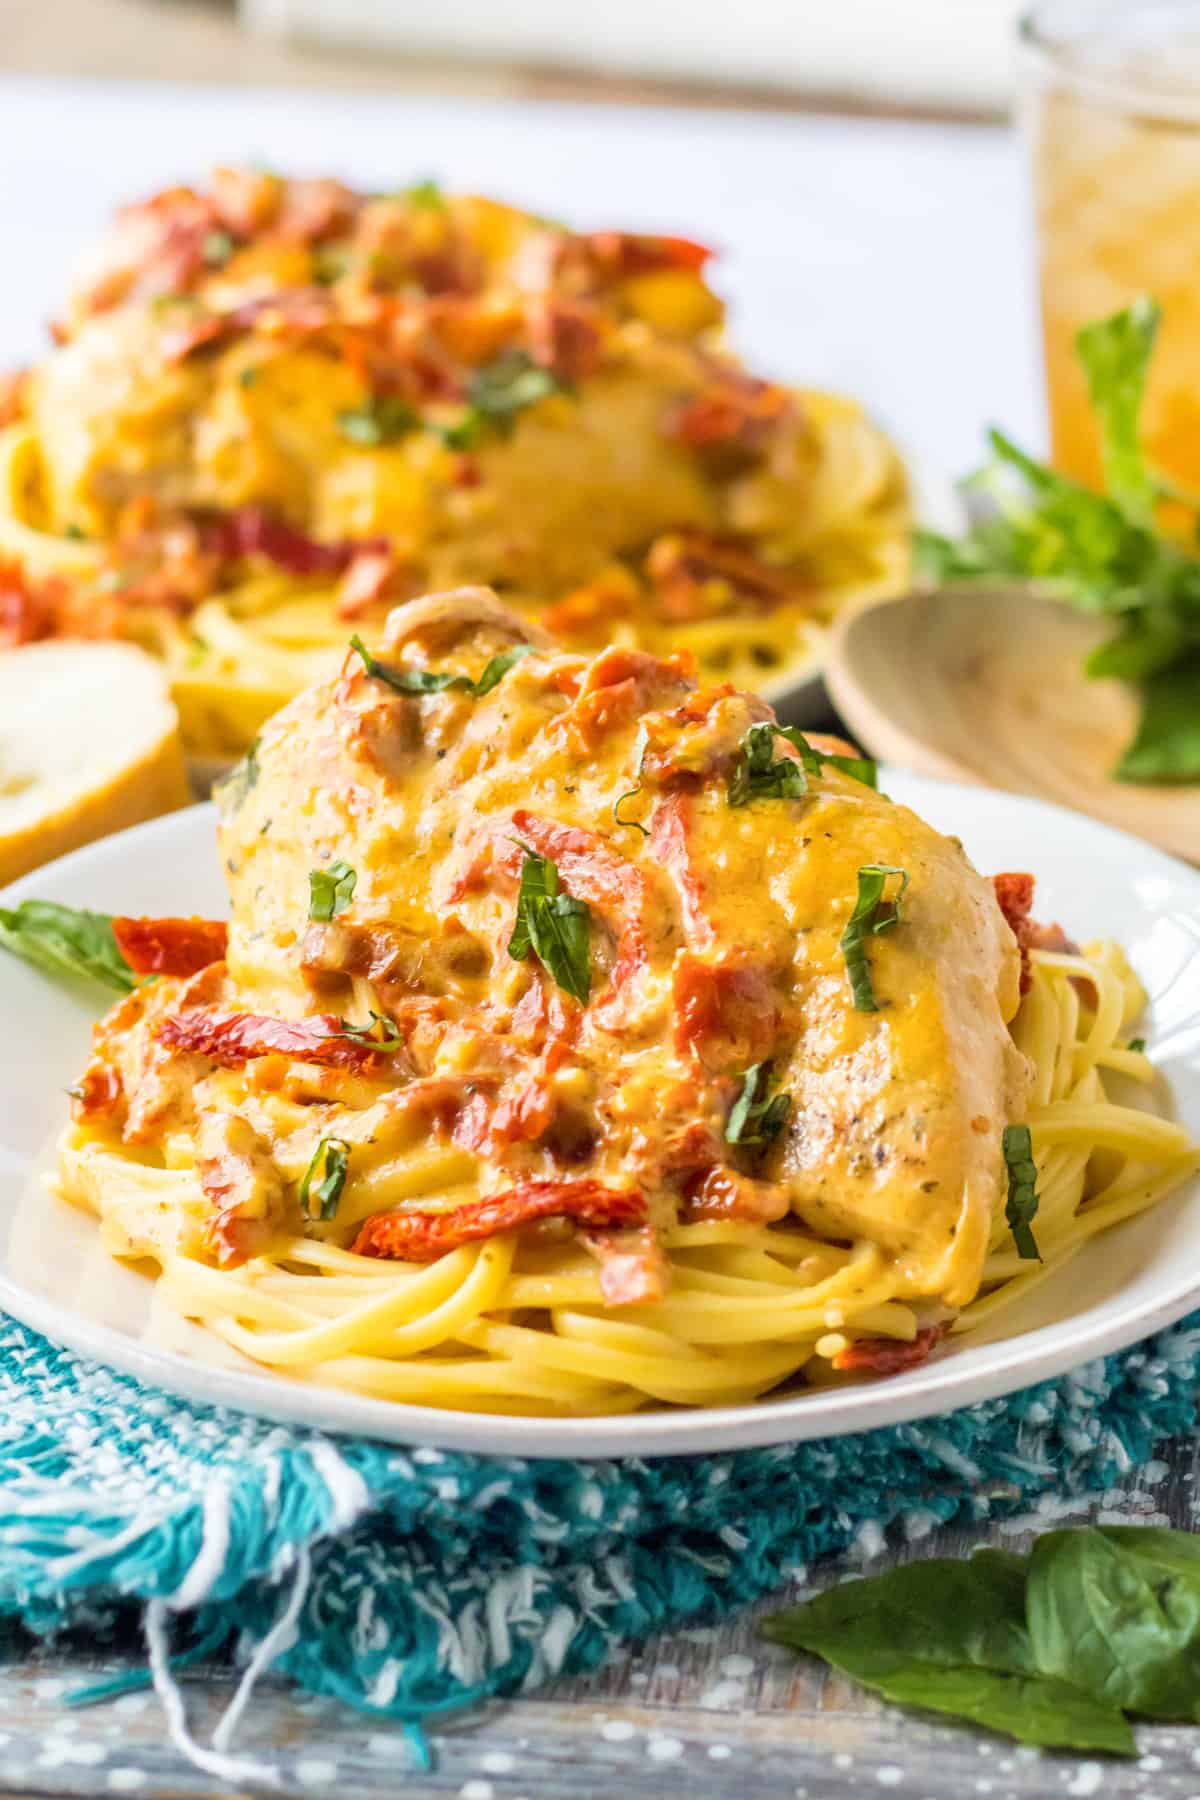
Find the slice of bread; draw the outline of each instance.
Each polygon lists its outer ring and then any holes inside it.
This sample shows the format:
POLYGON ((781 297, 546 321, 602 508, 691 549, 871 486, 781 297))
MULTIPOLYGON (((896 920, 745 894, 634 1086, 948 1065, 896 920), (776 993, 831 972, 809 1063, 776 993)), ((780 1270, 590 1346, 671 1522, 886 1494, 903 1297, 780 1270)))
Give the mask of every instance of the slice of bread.
POLYGON ((187 804, 191 797, 178 731, 178 721, 161 666, 135 647, 107 642, 60 640, 26 645, 0 655, 0 885, 87 842, 187 804))

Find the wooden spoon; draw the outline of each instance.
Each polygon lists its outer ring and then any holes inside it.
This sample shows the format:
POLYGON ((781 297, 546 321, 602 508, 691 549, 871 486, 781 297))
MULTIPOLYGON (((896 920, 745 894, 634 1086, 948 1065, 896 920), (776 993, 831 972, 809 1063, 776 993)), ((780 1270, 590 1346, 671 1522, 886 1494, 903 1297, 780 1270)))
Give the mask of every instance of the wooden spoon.
POLYGON ((1087 679, 1083 660, 1112 627, 1019 589, 972 585, 919 593, 869 606, 842 618, 833 634, 826 671, 827 687, 852 734, 875 756, 924 773, 1035 795, 1088 813, 1194 862, 1200 862, 1200 787, 1131 784, 1112 780, 1110 772, 1136 729, 1136 698, 1122 682, 1087 679))

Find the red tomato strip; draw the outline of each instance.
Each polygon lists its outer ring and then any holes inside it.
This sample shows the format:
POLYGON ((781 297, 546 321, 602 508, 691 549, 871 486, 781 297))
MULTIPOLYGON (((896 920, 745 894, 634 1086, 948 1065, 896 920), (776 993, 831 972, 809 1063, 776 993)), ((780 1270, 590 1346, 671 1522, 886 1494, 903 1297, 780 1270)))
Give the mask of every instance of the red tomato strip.
POLYGON ((296 575, 336 575, 344 573, 358 557, 387 555, 390 547, 386 538, 376 538, 320 543, 265 508, 250 506, 225 514, 207 516, 201 522, 202 547, 229 562, 257 555, 296 575))
POLYGON ((678 890, 689 947, 705 951, 715 946, 717 933, 704 907, 704 884, 690 853, 689 839, 692 825, 692 809, 690 797, 684 791, 674 791, 657 799, 651 821, 650 849, 654 857, 669 874, 678 890))
POLYGON ((224 958, 227 946, 227 927, 224 922, 195 918, 150 918, 118 917, 113 919, 112 928, 118 948, 135 975, 158 974, 187 977, 224 958))
POLYGON ((236 1067, 259 1057, 276 1054, 307 1062, 361 1071, 374 1069, 381 1053, 341 1035, 341 1021, 332 1014, 296 1021, 246 1013, 223 1012, 212 1008, 195 1008, 166 1017, 154 1033, 159 1041, 175 1051, 201 1055, 224 1066, 236 1067))
POLYGON ((583 1227, 613 1228, 639 1226, 646 1222, 646 1204, 638 1191, 610 1189, 591 1179, 570 1180, 523 1180, 504 1193, 475 1201, 448 1212, 417 1211, 381 1213, 365 1222, 352 1248, 359 1254, 408 1261, 431 1261, 469 1241, 487 1238, 509 1229, 553 1217, 570 1218, 583 1227))
POLYGON ((881 1375, 896 1374, 923 1364, 949 1329, 949 1321, 920 1329, 911 1342, 884 1338, 865 1338, 854 1342, 833 1358, 833 1367, 842 1372, 865 1371, 881 1375))
POLYGON ((586 242, 594 258, 612 277, 623 278, 669 269, 699 272, 715 253, 711 248, 686 237, 629 233, 609 230, 587 234, 586 242))

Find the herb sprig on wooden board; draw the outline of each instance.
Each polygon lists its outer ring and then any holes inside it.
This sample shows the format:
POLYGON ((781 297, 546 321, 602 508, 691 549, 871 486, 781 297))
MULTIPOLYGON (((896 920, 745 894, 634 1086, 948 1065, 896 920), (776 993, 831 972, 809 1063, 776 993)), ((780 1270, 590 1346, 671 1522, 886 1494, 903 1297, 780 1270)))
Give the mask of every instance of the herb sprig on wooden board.
POLYGON ((1200 497, 1188 496, 1148 466, 1139 442, 1139 423, 1147 377, 1161 317, 1157 303, 1145 297, 1128 309, 1086 327, 1076 339, 1101 437, 1107 495, 1096 494, 1030 457, 998 430, 988 433, 993 459, 966 484, 995 509, 959 541, 928 533, 917 533, 918 567, 939 582, 1003 577, 1030 581, 1050 597, 1113 621, 1115 633, 1084 665, 1088 676, 1124 679, 1140 688, 1141 714, 1137 731, 1112 772, 1117 780, 1176 783, 1200 782, 1200 557, 1192 547, 1200 533, 1200 497), (1165 501, 1192 514, 1191 543, 1158 530, 1155 510, 1165 501))
POLYGON ((894 1703, 950 1714, 1034 1745, 1133 1756, 1136 1748, 1128 1716, 1183 1722, 1200 1722, 1200 1537, 1155 1527, 1093 1526, 1049 1532, 1038 1539, 1027 1557, 989 1548, 964 1561, 931 1558, 873 1578, 849 1581, 763 1621, 763 1635, 794 1650, 810 1652, 894 1703))

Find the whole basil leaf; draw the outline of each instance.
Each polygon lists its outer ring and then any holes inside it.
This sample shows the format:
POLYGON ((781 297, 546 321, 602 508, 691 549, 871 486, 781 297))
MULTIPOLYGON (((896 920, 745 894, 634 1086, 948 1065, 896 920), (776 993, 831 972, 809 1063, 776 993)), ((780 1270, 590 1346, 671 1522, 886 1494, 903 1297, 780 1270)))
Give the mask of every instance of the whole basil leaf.
POLYGON ((115 942, 110 915, 61 905, 52 902, 33 899, 21 902, 14 908, 0 908, 0 947, 51 974, 87 977, 124 994, 137 987, 137 980, 115 942))
POLYGON ((908 1565, 871 1579, 847 1582, 765 1621, 761 1630, 772 1640, 816 1655, 891 1701, 959 1716, 1034 1745, 1134 1754, 1132 1730, 1116 1706, 1097 1700, 1068 1681, 1042 1675, 1037 1667, 1025 1621, 1025 1560, 1008 1552, 984 1550, 965 1563, 942 1558, 908 1565))
POLYGON ((1117 779, 1132 782, 1179 783, 1200 781, 1200 652, 1193 652, 1187 659, 1151 675, 1142 686, 1142 709, 1136 737, 1124 752, 1114 772, 1117 779))
POLYGON ((1143 526, 1153 528, 1156 488, 1140 450, 1138 427, 1149 367, 1161 319, 1161 307, 1152 299, 1144 295, 1128 308, 1086 326, 1077 334, 1076 349, 1088 382, 1090 402, 1099 424, 1106 484, 1111 495, 1127 516, 1143 526))
POLYGON ((1048 1677, 1006 1674, 970 1666, 923 1668, 893 1674, 886 1683, 863 1682, 894 1703, 956 1716, 1028 1744, 1048 1748, 1105 1752, 1132 1757, 1137 1749, 1131 1728, 1122 1713, 1068 1684, 1048 1677))
POLYGON ((1077 1682, 1097 1696, 1128 1711, 1168 1720, 1200 1720, 1200 1539, 1188 1533, 1145 1527, 1091 1527, 1047 1533, 1034 1544, 1025 1601, 1031 1641, 1038 1665, 1045 1673, 1077 1682))

